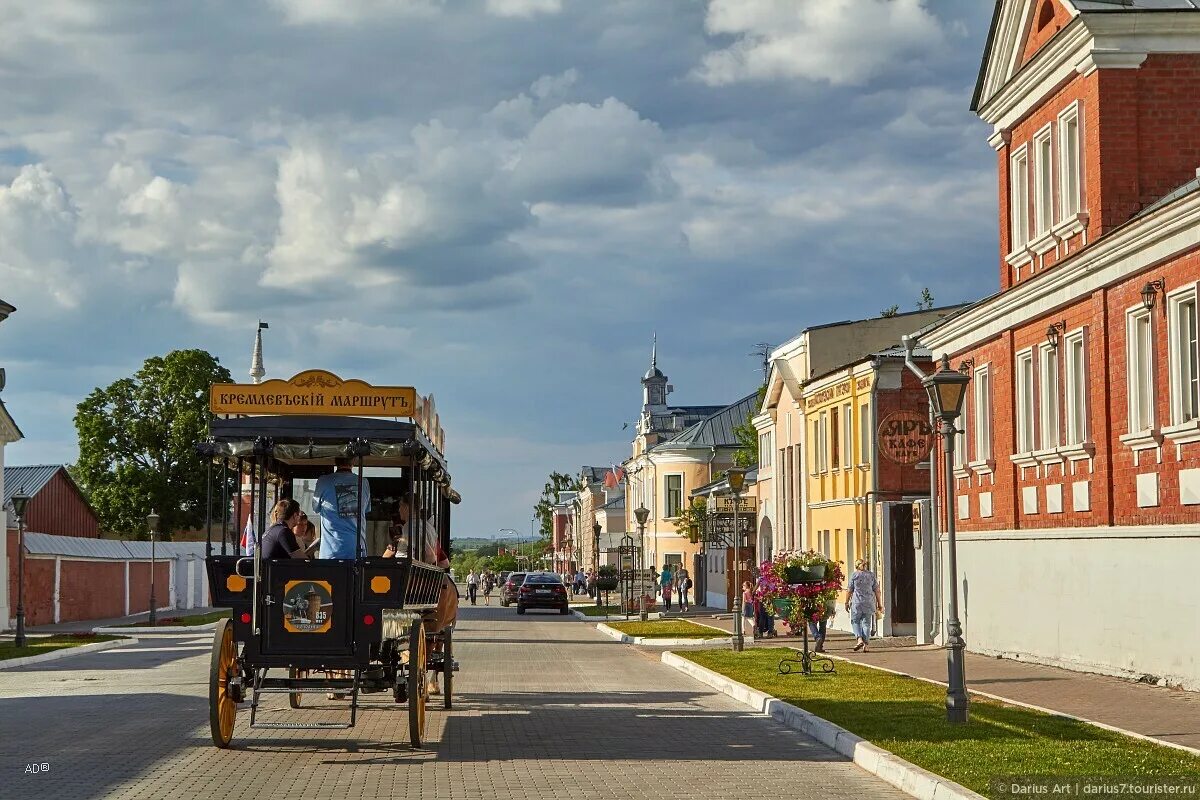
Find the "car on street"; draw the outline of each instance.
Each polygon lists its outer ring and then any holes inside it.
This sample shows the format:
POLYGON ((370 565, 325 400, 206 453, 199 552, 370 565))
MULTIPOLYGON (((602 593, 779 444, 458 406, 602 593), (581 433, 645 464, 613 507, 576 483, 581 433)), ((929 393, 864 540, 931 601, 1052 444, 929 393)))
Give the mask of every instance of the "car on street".
POLYGON ((501 584, 500 591, 500 605, 506 607, 517 601, 517 597, 520 588, 526 576, 525 572, 511 572, 505 581, 501 584))
POLYGON ((561 615, 569 614, 569 600, 566 588, 560 575, 549 572, 528 573, 518 591, 516 602, 518 614, 524 614, 528 608, 542 608, 557 609, 561 615))

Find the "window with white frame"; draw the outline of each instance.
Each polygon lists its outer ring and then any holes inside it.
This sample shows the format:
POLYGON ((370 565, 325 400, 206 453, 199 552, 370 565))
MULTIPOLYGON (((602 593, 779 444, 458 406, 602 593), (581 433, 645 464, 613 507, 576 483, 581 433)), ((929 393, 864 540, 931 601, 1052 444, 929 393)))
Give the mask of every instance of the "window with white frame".
POLYGON ((772 463, 772 456, 773 438, 770 432, 760 434, 759 439, 759 467, 769 467, 772 463))
POLYGON ((1128 364, 1127 369, 1129 397, 1129 433, 1151 430, 1154 426, 1153 400, 1154 396, 1152 337, 1151 315, 1149 311, 1139 308, 1128 314, 1128 364))
POLYGON ((866 465, 870 463, 872 437, 870 419, 870 408, 868 404, 862 404, 859 409, 860 451, 860 464, 866 465))
POLYGON ((1029 197, 1028 154, 1023 146, 1011 159, 1010 178, 1010 214, 1011 246, 1010 251, 1015 252, 1023 248, 1029 237, 1029 224, 1028 213, 1029 197))
POLYGON ((1059 135, 1060 185, 1060 198, 1061 218, 1066 219, 1079 213, 1081 206, 1081 174, 1079 108, 1074 105, 1060 115, 1058 127, 1059 135))
POLYGON ((842 467, 849 468, 852 464, 852 440, 853 413, 851 404, 844 404, 842 411, 843 438, 842 457, 842 467))
POLYGON ((1168 304, 1169 361, 1171 370, 1170 387, 1172 414, 1172 424, 1179 425, 1196 419, 1200 414, 1200 367, 1197 348, 1197 291, 1193 290, 1171 297, 1168 304))
POLYGON ((664 477, 665 518, 677 518, 682 510, 683 494, 683 476, 679 474, 669 474, 664 477))
POLYGON ((958 431, 955 436, 954 463, 956 467, 964 468, 968 461, 967 433, 970 429, 971 408, 969 403, 964 402, 958 424, 958 431))
POLYGON ((1065 394, 1067 431, 1065 444, 1082 444, 1088 440, 1088 382, 1086 369, 1085 333, 1081 330, 1067 337, 1064 342, 1066 379, 1065 394))
POLYGON ((1040 349, 1039 358, 1039 416, 1040 446, 1042 450, 1049 450, 1058 447, 1060 443, 1060 423, 1059 366, 1058 349, 1044 344, 1040 349))
POLYGON ((1048 125, 1034 137, 1034 172, 1035 176, 1034 209, 1034 227, 1036 235, 1041 236, 1049 232, 1052 224, 1053 210, 1053 165, 1051 127, 1048 125))
POLYGON ((817 471, 824 472, 828 470, 828 460, 827 439, 826 435, 827 425, 826 412, 822 411, 818 416, 815 427, 814 446, 814 455, 813 462, 817 471))
POLYGON ((1023 453, 1033 452, 1034 448, 1034 379, 1032 350, 1017 355, 1016 367, 1017 425, 1017 451, 1023 453))
POLYGON ((973 376, 974 412, 974 451, 975 459, 982 461, 990 460, 992 455, 991 444, 991 411, 990 370, 988 366, 975 368, 973 376))

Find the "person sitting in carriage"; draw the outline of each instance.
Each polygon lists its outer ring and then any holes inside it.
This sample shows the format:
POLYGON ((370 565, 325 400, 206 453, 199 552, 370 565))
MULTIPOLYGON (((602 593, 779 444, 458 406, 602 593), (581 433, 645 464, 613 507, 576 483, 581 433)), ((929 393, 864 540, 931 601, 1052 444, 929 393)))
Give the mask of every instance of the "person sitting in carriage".
POLYGON ((266 559, 282 559, 295 558, 304 559, 308 557, 305 546, 298 542, 293 530, 300 525, 301 515, 300 506, 294 499, 286 498, 278 501, 272 511, 271 516, 273 523, 263 535, 261 558, 266 559))

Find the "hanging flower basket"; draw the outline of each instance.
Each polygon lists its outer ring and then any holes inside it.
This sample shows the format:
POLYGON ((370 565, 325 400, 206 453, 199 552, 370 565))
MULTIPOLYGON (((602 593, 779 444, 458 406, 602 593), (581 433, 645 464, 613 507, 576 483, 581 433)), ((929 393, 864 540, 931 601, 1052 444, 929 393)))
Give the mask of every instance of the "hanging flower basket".
POLYGON ((790 619, 793 607, 793 601, 789 599, 779 598, 775 598, 771 602, 777 617, 784 619, 790 619))
POLYGON ((791 626, 798 627, 809 621, 816 621, 831 616, 843 584, 843 574, 840 564, 817 552, 812 550, 801 552, 781 552, 772 560, 760 564, 760 577, 754 590, 756 599, 770 606, 780 618, 786 619, 791 626))
POLYGON ((788 584, 794 584, 809 583, 823 581, 826 575, 826 564, 810 564, 808 565, 795 565, 789 566, 784 569, 784 576, 788 584))

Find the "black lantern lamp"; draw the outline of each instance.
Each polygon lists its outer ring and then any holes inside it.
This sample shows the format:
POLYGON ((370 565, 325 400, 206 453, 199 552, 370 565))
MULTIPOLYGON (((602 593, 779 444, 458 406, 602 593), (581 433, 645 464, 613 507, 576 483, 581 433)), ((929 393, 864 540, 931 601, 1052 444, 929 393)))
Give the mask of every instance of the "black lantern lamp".
POLYGON ((733 650, 740 653, 744 648, 744 637, 741 578, 742 547, 743 545, 739 517, 740 495, 745 485, 745 469, 732 468, 727 472, 726 479, 734 498, 733 515, 734 600, 733 604, 734 622, 733 650))
POLYGON ((1152 311, 1157 297, 1158 293, 1165 291, 1165 284, 1164 280, 1160 278, 1146 283, 1140 292, 1143 304, 1146 311, 1152 311))
POLYGON ((1062 335, 1066 330, 1066 325, 1065 320, 1050 324, 1047 330, 1047 342, 1051 349, 1057 350, 1062 335))
POLYGON ((640 621, 647 622, 648 616, 645 601, 645 565, 639 562, 644 561, 644 543, 645 528, 650 512, 642 505, 633 511, 639 527, 639 552, 643 554, 643 557, 639 559, 638 569, 639 581, 639 600, 640 608, 639 615, 640 621))
POLYGON ((928 394, 932 409, 939 419, 951 421, 960 416, 966 393, 966 387, 970 380, 969 375, 951 368, 949 356, 943 355, 937 372, 924 378, 923 384, 928 394))
POLYGON ((156 624, 156 602, 155 583, 156 561, 156 535, 161 517, 152 509, 147 516, 146 521, 149 529, 151 545, 151 562, 148 624, 152 626, 156 624))
POLYGON ((28 504, 31 498, 22 487, 11 497, 11 501, 18 526, 18 541, 17 545, 18 561, 18 584, 16 618, 16 628, 14 643, 16 647, 24 647, 26 643, 24 597, 24 555, 25 551, 23 538, 25 523, 25 515, 28 504))
POLYGON ((597 521, 593 526, 593 577, 592 581, 596 604, 597 608, 601 606, 601 602, 599 584, 599 558, 600 544, 601 526, 597 521))

